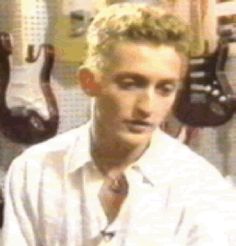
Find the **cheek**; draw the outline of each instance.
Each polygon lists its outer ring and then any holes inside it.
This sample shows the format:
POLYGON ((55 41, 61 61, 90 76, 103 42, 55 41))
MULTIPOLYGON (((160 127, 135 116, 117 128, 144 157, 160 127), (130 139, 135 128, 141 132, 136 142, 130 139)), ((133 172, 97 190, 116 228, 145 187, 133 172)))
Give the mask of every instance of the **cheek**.
POLYGON ((108 104, 112 104, 117 110, 122 110, 129 109, 133 107, 137 98, 137 95, 133 93, 127 93, 116 90, 117 91, 113 91, 111 94, 107 94, 105 97, 108 104))
POLYGON ((170 110, 171 112, 174 106, 176 95, 172 95, 174 96, 171 96, 163 100, 161 100, 161 102, 157 108, 157 112, 159 112, 156 114, 162 115, 160 116, 164 117, 169 114, 170 110))
POLYGON ((167 103, 167 107, 171 108, 170 109, 174 106, 175 100, 176 102, 177 93, 174 94, 174 95, 169 98, 169 101, 168 99, 166 105, 167 103))
POLYGON ((97 100, 96 104, 102 118, 109 118, 109 120, 116 119, 123 115, 127 110, 129 108, 129 104, 125 101, 127 101, 126 98, 122 97, 118 97, 114 95, 104 95, 104 96, 98 99, 97 100))

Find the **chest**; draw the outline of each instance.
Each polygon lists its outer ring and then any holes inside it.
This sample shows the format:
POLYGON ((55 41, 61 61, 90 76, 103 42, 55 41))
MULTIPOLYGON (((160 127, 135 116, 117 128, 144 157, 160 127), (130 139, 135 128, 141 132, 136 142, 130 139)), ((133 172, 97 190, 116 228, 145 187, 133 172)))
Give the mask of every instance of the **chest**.
POLYGON ((133 182, 129 183, 129 194, 114 222, 108 226, 106 217, 98 198, 98 194, 99 184, 94 181, 89 186, 82 178, 80 183, 67 182, 51 196, 48 196, 43 202, 44 210, 42 214, 42 228, 44 228, 45 241, 45 245, 78 246, 82 245, 91 246, 104 246, 102 245, 116 246, 163 245, 161 246, 178 245, 184 245, 190 225, 190 221, 185 207, 179 202, 173 201, 177 198, 171 195, 170 187, 164 185, 160 188, 157 188, 148 183, 133 182))

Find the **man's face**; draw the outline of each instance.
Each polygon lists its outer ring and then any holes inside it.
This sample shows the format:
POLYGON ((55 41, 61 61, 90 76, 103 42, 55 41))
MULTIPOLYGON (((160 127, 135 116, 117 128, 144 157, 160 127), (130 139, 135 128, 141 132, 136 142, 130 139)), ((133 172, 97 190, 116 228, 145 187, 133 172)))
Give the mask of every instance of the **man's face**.
POLYGON ((173 47, 162 45, 156 46, 146 43, 136 43, 126 42, 117 44, 112 52, 112 56, 108 71, 101 76, 101 90, 96 99, 96 122, 98 129, 106 134, 103 136, 110 136, 116 141, 120 141, 130 145, 146 144, 150 139, 153 132, 164 120, 170 111, 174 103, 177 91, 181 83, 182 72, 184 66, 180 56, 173 47))

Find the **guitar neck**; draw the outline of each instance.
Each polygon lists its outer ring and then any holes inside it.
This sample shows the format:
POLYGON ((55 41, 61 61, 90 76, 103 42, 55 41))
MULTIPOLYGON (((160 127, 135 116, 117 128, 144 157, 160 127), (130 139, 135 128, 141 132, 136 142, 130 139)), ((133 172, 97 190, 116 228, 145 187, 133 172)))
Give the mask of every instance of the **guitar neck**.
POLYGON ((34 45, 37 50, 41 44, 45 42, 48 23, 48 13, 46 4, 45 0, 41 0, 35 1, 37 0, 14 0, 14 5, 13 3, 9 9, 11 18, 10 23, 10 30, 9 30, 13 37, 14 42, 13 61, 13 65, 24 65, 27 63, 25 59, 28 47, 30 44, 34 45))

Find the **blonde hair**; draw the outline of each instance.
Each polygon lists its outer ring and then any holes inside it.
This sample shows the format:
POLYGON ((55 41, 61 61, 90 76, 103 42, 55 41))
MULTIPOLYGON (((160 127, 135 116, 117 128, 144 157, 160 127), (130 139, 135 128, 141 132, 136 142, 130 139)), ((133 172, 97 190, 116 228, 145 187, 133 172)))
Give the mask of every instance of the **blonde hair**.
POLYGON ((125 3, 114 4, 101 10, 96 16, 88 29, 87 36, 87 43, 88 47, 87 54, 87 58, 85 61, 84 66, 92 70, 104 70, 107 61, 106 57, 108 57, 112 47, 119 41, 138 41, 151 42, 155 44, 164 44, 173 46, 178 51, 186 55, 188 55, 190 47, 190 34, 188 26, 181 20, 175 16, 166 12, 165 10, 157 6, 145 4, 146 3, 125 3))

